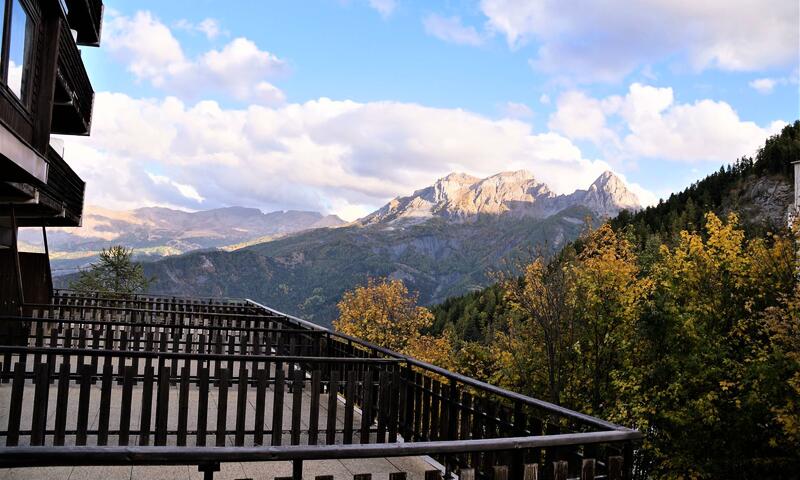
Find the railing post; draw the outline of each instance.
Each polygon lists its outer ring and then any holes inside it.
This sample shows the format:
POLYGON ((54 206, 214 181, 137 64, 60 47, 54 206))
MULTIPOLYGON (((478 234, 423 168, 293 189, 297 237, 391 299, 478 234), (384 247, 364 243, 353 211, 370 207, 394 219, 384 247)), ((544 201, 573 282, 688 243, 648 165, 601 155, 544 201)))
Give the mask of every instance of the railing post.
POLYGON ((213 462, 211 463, 207 463, 198 465, 198 470, 203 473, 203 480, 213 480, 214 473, 220 471, 220 462, 213 462))
POLYGON ((298 459, 293 461, 292 468, 292 479, 295 480, 302 480, 303 462, 303 461, 298 459))
POLYGON ((626 480, 632 480, 633 474, 633 443, 629 441, 624 444, 624 449, 623 454, 624 458, 623 471, 623 478, 626 480))

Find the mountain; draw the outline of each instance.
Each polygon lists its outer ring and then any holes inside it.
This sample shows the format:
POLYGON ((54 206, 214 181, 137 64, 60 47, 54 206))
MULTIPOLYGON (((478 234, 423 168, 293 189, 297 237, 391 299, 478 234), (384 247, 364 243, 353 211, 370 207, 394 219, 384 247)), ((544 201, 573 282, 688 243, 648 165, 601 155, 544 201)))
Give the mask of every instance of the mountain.
MULTIPOLYGON (((768 139, 754 158, 745 157, 713 173, 655 205, 635 212, 624 211, 609 221, 614 230, 628 229, 633 235, 638 249, 647 250, 656 241, 670 245, 677 241, 681 230, 696 231, 704 225, 706 212, 712 211, 721 217, 735 211, 748 235, 769 238, 770 232, 780 232, 786 228, 788 211, 793 202, 792 163, 800 158, 800 120, 783 128, 781 133, 768 139)), ((497 285, 492 285, 484 289, 449 298, 431 308, 436 318, 434 330, 441 331, 448 325, 452 325, 457 336, 470 341, 484 341, 497 326, 505 323, 512 310, 497 285)), ((594 204, 595 211, 599 210, 601 204, 594 204)), ((586 195, 592 197, 591 187, 586 195)), ((610 185, 607 189, 614 190, 616 186, 610 185)), ((644 251, 644 257, 652 254, 644 251)))
MULTIPOLYGON (((160 207, 150 207, 127 211, 118 211, 87 205, 82 228, 54 228, 48 230, 48 242, 51 252, 52 266, 56 274, 91 263, 101 249, 113 245, 120 244, 134 249, 136 258, 148 260, 200 249, 240 247, 255 242, 260 242, 305 230, 343 225, 343 221, 335 216, 306 211, 280 211, 265 213, 256 208, 232 207, 193 212, 189 212, 160 207)), ((19 238, 29 244, 41 243, 41 232, 37 229, 22 229, 19 238)))
POLYGON ((638 199, 614 173, 605 171, 587 190, 578 190, 568 195, 556 195, 545 183, 538 181, 529 171, 521 171, 504 172, 482 179, 461 173, 452 173, 436 181, 433 185, 416 191, 409 196, 395 198, 377 211, 359 220, 359 224, 366 225, 423 222, 431 218, 438 217, 457 222, 471 221, 481 215, 509 215, 517 217, 545 218, 572 206, 583 206, 602 217, 614 216, 622 209, 637 210, 641 207, 638 199))
MULTIPOLYGON (((492 282, 492 272, 509 268, 537 251, 546 254, 557 251, 580 234, 587 218, 594 222, 625 207, 639 209, 638 201, 611 172, 605 173, 586 189, 558 196, 526 171, 500 173, 484 179, 453 173, 408 196, 395 199, 373 213, 355 222, 338 228, 309 230, 231 251, 200 251, 144 263, 146 274, 157 278, 151 291, 170 294, 246 297, 266 303, 281 310, 327 325, 336 317, 336 305, 344 292, 372 277, 402 278, 423 304, 438 303, 451 296, 479 289, 492 282)), ((68 279, 61 279, 58 284, 64 285, 68 279)))

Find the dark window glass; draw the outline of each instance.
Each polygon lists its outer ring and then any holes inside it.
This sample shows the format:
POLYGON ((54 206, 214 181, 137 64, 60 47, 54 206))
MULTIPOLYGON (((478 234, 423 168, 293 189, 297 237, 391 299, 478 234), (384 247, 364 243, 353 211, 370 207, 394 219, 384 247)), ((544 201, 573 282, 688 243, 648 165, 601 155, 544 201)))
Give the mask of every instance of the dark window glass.
POLYGON ((8 56, 8 76, 7 83, 9 87, 23 103, 27 103, 27 85, 29 77, 30 63, 30 53, 33 34, 33 27, 30 18, 19 0, 13 0, 10 23, 10 32, 8 56))

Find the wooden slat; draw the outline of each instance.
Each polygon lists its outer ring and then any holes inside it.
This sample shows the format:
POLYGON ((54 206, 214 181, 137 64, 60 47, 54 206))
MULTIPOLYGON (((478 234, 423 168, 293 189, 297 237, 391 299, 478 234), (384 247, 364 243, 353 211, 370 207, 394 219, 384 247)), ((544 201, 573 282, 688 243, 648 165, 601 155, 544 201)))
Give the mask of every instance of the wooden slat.
POLYGON ((367 368, 365 371, 362 387, 362 412, 361 417, 360 440, 360 444, 369 444, 370 428, 372 424, 373 401, 372 397, 373 393, 373 384, 372 377, 373 373, 371 369, 367 368))
POLYGON ((354 407, 357 385, 357 372, 354 368, 347 372, 347 380, 345 388, 345 408, 344 423, 343 444, 352 444, 353 434, 354 411, 354 407))
POLYGON ((125 367, 124 374, 120 413, 118 445, 122 446, 127 446, 129 442, 132 396, 134 377, 137 372, 134 366, 125 367))
POLYGON ((388 425, 388 442, 393 443, 397 442, 398 438, 399 414, 399 400, 401 388, 400 381, 400 373, 398 368, 394 365, 394 370, 390 375, 391 383, 389 387, 389 392, 390 396, 389 401, 389 417, 387 421, 388 425))
POLYGON ((364 474, 356 474, 353 476, 353 480, 372 480, 372 474, 366 473, 364 474))
POLYGON ((326 427, 326 445, 335 445, 336 425, 336 413, 338 405, 338 393, 340 378, 340 372, 337 370, 333 370, 331 374, 329 382, 328 395, 328 407, 326 427))
POLYGON ((111 395, 113 370, 113 366, 110 357, 106 357, 104 361, 101 388, 100 407, 98 421, 98 438, 97 445, 107 445, 110 419, 111 395))
POLYGON ((443 479, 442 474, 442 472, 438 470, 429 470, 424 472, 424 479, 427 480, 441 480, 443 479))
POLYGON ((247 394, 249 378, 248 377, 248 371, 244 362, 240 362, 239 367, 239 380, 237 394, 236 425, 235 442, 235 446, 243 446, 245 437, 246 412, 247 404, 247 394))
POLYGON ((389 474, 389 480, 407 480, 408 476, 406 472, 393 472, 389 474))
POLYGON ((25 378, 25 364, 21 362, 17 362, 14 367, 14 375, 12 385, 12 389, 8 414, 8 422, 6 442, 6 446, 18 446, 24 388, 25 378))
POLYGON ((304 383, 304 373, 300 370, 296 370, 294 373, 292 399, 292 413, 291 436, 291 445, 299 445, 300 441, 302 409, 302 395, 304 383))
POLYGON ((191 368, 188 362, 185 362, 182 368, 180 378, 178 413, 178 429, 176 442, 178 446, 185 446, 187 443, 187 431, 189 404, 189 398, 190 378, 191 368))
POLYGON ((583 459, 582 463, 581 474, 581 480, 595 480, 596 461, 593 459, 583 459))
POLYGON ((163 365, 159 371, 158 386, 156 401, 156 411, 155 432, 154 445, 159 446, 166 445, 167 435, 167 426, 169 415, 169 395, 171 371, 170 367, 163 365))
POLYGON ((309 412, 308 443, 310 445, 316 445, 318 441, 320 397, 321 387, 320 389, 321 373, 319 369, 312 370, 311 379, 311 386, 309 412))
POLYGON ((430 440, 431 438, 430 428, 431 418, 431 385, 432 379, 427 376, 422 376, 423 383, 422 402, 421 433, 421 440, 430 440))
POLYGON ((472 468, 464 468, 459 471, 459 480, 476 480, 475 470, 472 468))
POLYGON ((389 389, 388 372, 381 370, 379 373, 379 394, 377 404, 377 424, 376 443, 385 443, 386 439, 387 425, 387 421, 389 413, 389 389))
MULTIPOLYGON (((471 435, 471 414, 470 410, 472 405, 472 396, 467 392, 463 392, 461 402, 462 405, 460 417, 460 425, 458 438, 462 440, 468 440, 471 435)), ((462 464, 466 464, 469 458, 469 454, 464 454, 460 456, 462 464)))
POLYGON ((568 476, 568 462, 564 461, 557 461, 553 462, 554 480, 567 480, 568 476))
POLYGON ((610 456, 608 459, 608 480, 622 480, 623 478, 624 461, 622 456, 610 456))
POLYGON ((539 480, 539 467, 538 463, 536 464, 526 464, 524 467, 524 476, 523 480, 539 480))
POLYGON ((68 412, 70 371, 71 366, 69 362, 63 362, 61 366, 59 373, 56 402, 57 406, 56 410, 55 427, 55 431, 53 443, 56 446, 61 446, 65 444, 66 421, 68 412))
POLYGON ((266 400, 266 393, 269 364, 267 364, 265 369, 258 369, 256 373, 256 396, 254 445, 263 445, 264 429, 264 415, 266 400))
POLYGON ((272 436, 271 441, 273 446, 280 446, 282 442, 283 418, 284 390, 284 372, 282 364, 276 364, 274 389, 274 393, 272 423, 272 436))
POLYGON ((85 364, 79 363, 80 384, 79 395, 79 400, 77 418, 76 446, 86 445, 87 439, 88 421, 88 417, 90 405, 91 387, 91 378, 94 373, 93 368, 90 364, 85 364))
POLYGON ((47 420, 49 392, 49 368, 47 364, 43 362, 34 363, 34 384, 35 386, 30 441, 32 446, 39 446, 44 445, 44 440, 47 420))
POLYGON ((508 466, 503 465, 501 466, 493 466, 493 480, 509 480, 509 470, 508 466))
POLYGON ((433 380, 432 383, 431 405, 430 410, 430 438, 433 442, 439 439, 439 429, 440 425, 439 420, 440 407, 441 383, 437 380, 433 380))
POLYGON ((200 368, 198 373, 199 377, 199 384, 197 422, 197 429, 196 446, 206 446, 207 424, 207 416, 209 389, 209 368, 203 367, 200 368))
POLYGON ((216 435, 216 446, 225 446, 226 442, 227 402, 228 404, 229 371, 227 367, 219 370, 218 381, 218 389, 217 404, 218 408, 217 412, 216 435))
POLYGON ((152 365, 145 365, 142 393, 142 400, 140 420, 139 425, 140 429, 139 438, 139 445, 144 446, 149 445, 150 439, 150 432, 152 409, 153 380, 154 374, 154 369, 152 365))
POLYGON ((413 405, 414 403, 412 424, 413 440, 418 441, 422 440, 423 436, 422 429, 422 422, 423 400, 422 377, 421 373, 417 372, 412 372, 414 380, 413 392, 414 398, 413 405))

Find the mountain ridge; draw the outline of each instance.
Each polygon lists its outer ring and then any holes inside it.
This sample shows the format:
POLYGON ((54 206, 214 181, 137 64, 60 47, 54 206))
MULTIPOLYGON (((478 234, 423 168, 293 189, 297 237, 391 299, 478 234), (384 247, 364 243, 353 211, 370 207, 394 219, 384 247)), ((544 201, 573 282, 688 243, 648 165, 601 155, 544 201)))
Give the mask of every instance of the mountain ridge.
POLYGON ((527 216, 535 218, 545 218, 567 208, 578 205, 585 206, 602 217, 611 217, 623 209, 634 210, 641 209, 641 203, 634 193, 630 191, 622 180, 611 171, 604 172, 585 190, 577 190, 570 194, 556 195, 545 182, 540 182, 529 170, 499 172, 483 179, 460 172, 453 172, 435 181, 433 185, 414 191, 411 195, 396 197, 374 212, 356 221, 360 225, 408 223, 418 223, 434 217, 440 217, 456 222, 471 221, 481 215, 500 215, 527 216))
MULTIPOLYGON (((87 206, 84 216, 84 226, 80 228, 48 228, 48 240, 54 272, 70 271, 90 264, 101 249, 118 244, 133 248, 136 260, 150 260, 200 249, 219 248, 233 248, 257 240, 272 239, 310 229, 341 226, 346 223, 335 215, 324 215, 317 212, 294 210, 263 212, 258 208, 234 206, 191 212, 164 207, 144 207, 132 210, 115 210, 94 206, 87 206)), ((40 230, 21 229, 20 240, 32 246, 41 243, 40 230)))

